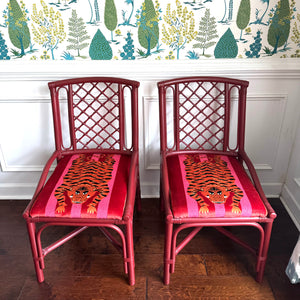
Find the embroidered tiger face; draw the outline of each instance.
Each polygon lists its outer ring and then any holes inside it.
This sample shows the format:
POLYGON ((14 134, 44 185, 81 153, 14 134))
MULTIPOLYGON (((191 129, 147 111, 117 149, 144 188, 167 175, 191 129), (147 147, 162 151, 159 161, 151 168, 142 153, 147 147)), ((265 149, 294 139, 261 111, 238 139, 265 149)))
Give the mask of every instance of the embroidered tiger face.
POLYGON ((210 185, 201 189, 201 190, 206 197, 207 198, 212 202, 216 204, 223 204, 225 203, 227 198, 229 197, 230 193, 226 188, 215 185, 210 185))
POLYGON ((94 194, 95 190, 94 188, 88 185, 81 185, 79 186, 74 186, 69 189, 71 190, 67 190, 67 193, 72 203, 77 204, 81 204, 85 202, 94 194))
POLYGON ((97 205, 102 199, 108 195, 109 191, 108 183, 112 176, 113 166, 115 162, 113 155, 107 154, 100 155, 99 160, 92 159, 91 155, 81 155, 73 161, 71 167, 63 178, 63 182, 56 190, 54 194, 58 203, 56 210, 57 213, 64 213, 66 205, 66 195, 70 200, 72 204, 82 204, 91 201, 88 205, 87 212, 93 215, 97 210, 97 205))
POLYGON ((187 189, 188 194, 198 202, 200 206, 200 213, 208 213, 209 211, 208 205, 206 202, 207 198, 211 203, 218 204, 225 204, 230 195, 232 194, 232 213, 237 214, 241 213, 240 205, 240 201, 243 196, 243 191, 235 184, 235 180, 225 161, 219 156, 208 157, 209 159, 201 162, 198 155, 186 155, 186 159, 184 161, 186 174, 186 178, 189 182, 188 191, 187 189))

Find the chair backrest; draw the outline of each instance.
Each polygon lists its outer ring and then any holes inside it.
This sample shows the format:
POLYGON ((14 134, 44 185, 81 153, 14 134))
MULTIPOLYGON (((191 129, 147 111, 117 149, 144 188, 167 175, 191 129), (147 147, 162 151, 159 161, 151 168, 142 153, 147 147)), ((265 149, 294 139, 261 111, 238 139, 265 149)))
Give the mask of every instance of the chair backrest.
POLYGON ((245 109, 248 81, 239 80, 219 77, 188 77, 158 82, 160 105, 160 123, 161 149, 163 152, 199 150, 228 152, 229 151, 235 152, 244 149, 245 117, 245 109))
POLYGON ((57 81, 48 83, 51 95, 53 115, 56 149, 58 151, 70 151, 96 149, 104 150, 129 151, 138 149, 138 92, 139 82, 135 81, 118 78, 104 77, 84 77, 57 81))

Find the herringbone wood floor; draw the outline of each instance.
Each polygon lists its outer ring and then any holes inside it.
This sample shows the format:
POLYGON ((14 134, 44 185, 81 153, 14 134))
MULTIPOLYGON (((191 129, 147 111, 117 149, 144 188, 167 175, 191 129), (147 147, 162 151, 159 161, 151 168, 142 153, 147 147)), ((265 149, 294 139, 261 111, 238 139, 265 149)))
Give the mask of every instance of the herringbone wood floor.
MULTIPOLYGON (((0 201, 0 299, 9 300, 80 299, 155 299, 273 299, 292 300, 300 299, 300 284, 292 286, 285 274, 285 269, 298 237, 299 233, 278 199, 272 199, 271 203, 279 217, 275 220, 265 276, 262 285, 254 281, 254 258, 242 248, 212 229, 203 229, 177 258, 175 273, 171 275, 170 287, 162 284, 163 262, 164 226, 163 217, 160 212, 158 199, 143 199, 142 204, 142 212, 135 216, 134 227, 136 267, 136 286, 130 287, 127 283, 127 279, 123 272, 121 258, 119 254, 106 240, 99 230, 95 228, 89 229, 50 254, 46 258, 45 280, 44 284, 38 284, 36 280, 30 251, 25 222, 22 217, 22 212, 28 201, 0 201)), ((61 234, 66 230, 61 228, 48 228, 44 235, 45 244, 61 234)), ((240 235, 244 235, 250 240, 255 240, 256 231, 245 229, 233 229, 240 235)))

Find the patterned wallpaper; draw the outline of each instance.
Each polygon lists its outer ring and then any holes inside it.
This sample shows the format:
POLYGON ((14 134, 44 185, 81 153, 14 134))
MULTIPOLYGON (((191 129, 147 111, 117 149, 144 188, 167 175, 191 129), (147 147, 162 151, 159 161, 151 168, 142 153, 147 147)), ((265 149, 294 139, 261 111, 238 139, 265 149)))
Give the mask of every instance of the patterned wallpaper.
POLYGON ((223 58, 253 58, 278 57, 283 58, 300 57, 300 14, 295 0, 197 0, 191 1, 175 0, 31 0, 0 0, 0 60, 12 60, 16 59, 29 60, 136 60, 140 59, 155 60, 197 60, 223 58))

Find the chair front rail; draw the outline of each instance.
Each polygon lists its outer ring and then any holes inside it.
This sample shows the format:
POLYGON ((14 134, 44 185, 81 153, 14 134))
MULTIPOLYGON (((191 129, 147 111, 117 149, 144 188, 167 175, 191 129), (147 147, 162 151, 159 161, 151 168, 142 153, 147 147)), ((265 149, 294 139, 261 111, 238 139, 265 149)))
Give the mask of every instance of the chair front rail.
POLYGON ((224 226, 226 226, 222 223, 231 224, 233 223, 238 225, 238 226, 242 225, 246 223, 255 223, 253 222, 262 223, 270 223, 274 221, 268 217, 240 217, 236 218, 228 217, 222 217, 218 218, 214 217, 201 217, 179 218, 174 218, 173 215, 171 219, 170 217, 167 221, 172 223, 175 224, 194 224, 194 226, 219 226, 214 224, 220 224, 220 226, 224 226))

